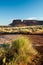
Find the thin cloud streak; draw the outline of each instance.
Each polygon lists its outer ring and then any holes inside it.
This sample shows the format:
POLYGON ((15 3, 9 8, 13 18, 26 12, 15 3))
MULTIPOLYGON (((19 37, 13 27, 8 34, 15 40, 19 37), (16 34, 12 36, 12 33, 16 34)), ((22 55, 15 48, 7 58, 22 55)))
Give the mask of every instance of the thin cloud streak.
POLYGON ((26 20, 43 20, 43 17, 38 17, 40 18, 34 17, 29 17, 31 18, 26 18, 26 20))

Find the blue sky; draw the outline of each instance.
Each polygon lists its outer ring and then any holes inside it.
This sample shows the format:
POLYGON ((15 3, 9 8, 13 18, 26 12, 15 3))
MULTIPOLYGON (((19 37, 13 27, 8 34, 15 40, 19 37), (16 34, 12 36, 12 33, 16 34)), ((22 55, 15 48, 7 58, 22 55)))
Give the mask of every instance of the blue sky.
POLYGON ((43 21, 43 0, 0 0, 0 25, 7 25, 12 22, 13 19, 23 19, 21 20, 26 19, 40 19, 38 20, 42 19, 43 21))

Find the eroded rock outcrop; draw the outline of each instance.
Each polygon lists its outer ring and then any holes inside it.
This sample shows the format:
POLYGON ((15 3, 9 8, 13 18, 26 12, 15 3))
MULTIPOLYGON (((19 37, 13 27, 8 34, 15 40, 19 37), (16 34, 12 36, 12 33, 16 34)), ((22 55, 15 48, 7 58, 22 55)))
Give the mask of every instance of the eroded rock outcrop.
POLYGON ((43 25, 43 21, 35 20, 22 20, 24 21, 20 20, 12 20, 14 21, 10 24, 8 25, 15 26, 24 26, 35 25, 43 25))

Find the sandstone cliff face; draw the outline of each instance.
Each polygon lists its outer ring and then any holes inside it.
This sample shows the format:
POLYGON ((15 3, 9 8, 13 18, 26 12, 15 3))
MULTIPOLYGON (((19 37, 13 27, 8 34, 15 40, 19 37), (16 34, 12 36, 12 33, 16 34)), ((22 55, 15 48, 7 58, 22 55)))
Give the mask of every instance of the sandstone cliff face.
POLYGON ((12 20, 14 21, 10 24, 8 25, 15 26, 24 26, 35 25, 43 25, 43 21, 35 20, 22 20, 24 21, 18 20, 12 20))

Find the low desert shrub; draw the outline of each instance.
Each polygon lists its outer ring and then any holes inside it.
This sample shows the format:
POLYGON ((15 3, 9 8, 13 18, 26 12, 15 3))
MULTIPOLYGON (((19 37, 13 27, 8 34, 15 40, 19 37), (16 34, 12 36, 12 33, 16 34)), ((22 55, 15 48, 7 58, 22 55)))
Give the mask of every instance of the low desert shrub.
POLYGON ((0 49, 1 51, 0 51, 0 65, 38 65, 40 57, 36 49, 33 48, 32 44, 29 39, 26 38, 25 37, 21 37, 18 39, 12 42, 11 45, 9 45, 6 47, 6 45, 4 45, 4 47, 2 49, 0 49), (6 49, 6 48, 8 48, 6 49), (3 51, 3 52, 2 51, 3 51), (1 62, 2 61, 2 62, 1 62))
MULTIPOLYGON (((39 62, 39 57, 36 56, 38 56, 38 52, 33 48, 32 44, 29 39, 22 37, 20 37, 20 38, 12 42, 11 50, 12 48, 14 52, 17 56, 15 60, 15 64, 16 62, 17 64, 24 61, 25 62, 32 65, 33 64, 34 65, 33 62, 34 60, 34 63, 37 63, 37 59, 38 59, 39 62), (37 57, 37 58, 36 58, 36 57, 37 57)), ((15 55, 14 56, 15 58, 15 55)))

